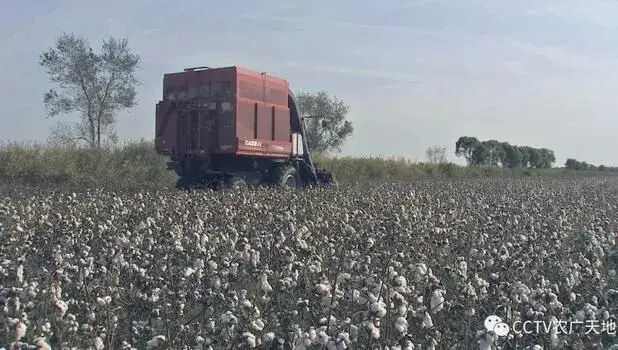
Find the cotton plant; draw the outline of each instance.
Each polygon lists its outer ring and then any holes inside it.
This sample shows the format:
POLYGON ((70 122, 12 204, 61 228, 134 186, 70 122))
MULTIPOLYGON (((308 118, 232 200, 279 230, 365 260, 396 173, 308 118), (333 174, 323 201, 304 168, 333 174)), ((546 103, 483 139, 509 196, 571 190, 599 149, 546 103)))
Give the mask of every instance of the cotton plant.
POLYGON ((293 192, 259 191, 113 193, 99 190, 17 196, 0 199, 0 233, 3 243, 0 268, 0 343, 6 347, 89 349, 199 349, 242 348, 348 349, 375 346, 392 349, 489 348, 516 344, 533 350, 540 344, 587 347, 611 343, 612 337, 586 333, 562 334, 553 328, 545 334, 499 336, 482 325, 491 311, 507 322, 530 320, 548 322, 583 320, 609 321, 617 314, 618 288, 615 281, 618 258, 615 236, 618 229, 616 191, 606 192, 608 184, 594 180, 552 180, 528 179, 519 181, 388 183, 293 192))

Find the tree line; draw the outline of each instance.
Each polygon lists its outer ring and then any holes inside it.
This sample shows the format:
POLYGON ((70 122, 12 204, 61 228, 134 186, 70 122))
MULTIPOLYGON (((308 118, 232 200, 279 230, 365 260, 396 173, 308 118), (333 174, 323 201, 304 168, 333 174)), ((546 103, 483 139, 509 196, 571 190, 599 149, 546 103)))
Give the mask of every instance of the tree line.
MULTIPOLYGON (((551 168, 556 160, 554 151, 546 148, 537 148, 526 146, 511 145, 510 143, 498 141, 493 139, 489 140, 481 141, 475 137, 467 136, 462 136, 456 141, 455 148, 455 152, 456 156, 465 158, 467 162, 468 166, 499 166, 507 168, 529 168, 544 169, 551 168)), ((565 168, 578 171, 581 170, 592 170, 618 172, 618 167, 611 167, 603 165, 596 166, 584 161, 579 161, 573 158, 568 158, 564 165, 565 168)))
POLYGON ((510 143, 496 140, 490 140, 480 141, 476 137, 466 136, 462 136, 457 141, 455 147, 455 152, 456 156, 465 158, 469 166, 501 166, 507 168, 515 168, 519 167, 543 169, 552 167, 556 160, 554 151, 546 148, 537 148, 526 146, 511 145, 510 143))
POLYGON ((613 167, 602 165, 597 166, 593 164, 583 161, 579 161, 573 158, 568 158, 565 163, 565 168, 575 170, 577 171, 582 170, 595 170, 599 171, 618 172, 618 167, 613 167))

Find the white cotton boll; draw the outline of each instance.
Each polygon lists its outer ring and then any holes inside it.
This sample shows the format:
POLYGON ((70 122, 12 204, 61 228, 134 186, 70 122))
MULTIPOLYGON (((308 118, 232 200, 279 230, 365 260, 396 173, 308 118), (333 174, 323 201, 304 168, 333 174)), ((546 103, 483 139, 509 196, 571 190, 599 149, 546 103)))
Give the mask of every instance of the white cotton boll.
POLYGON ((15 331, 15 340, 19 341, 20 340, 25 336, 27 329, 27 325, 20 321, 19 320, 15 331))
POLYGON ((379 339, 381 335, 380 328, 376 327, 372 327, 371 330, 370 335, 372 339, 379 339))
POLYGON ((202 336, 198 335, 195 339, 195 343, 198 345, 203 345, 205 342, 205 340, 202 336))
POLYGON ((309 245, 305 240, 301 239, 296 239, 296 245, 299 249, 303 250, 307 250, 309 249, 309 245))
POLYGON ((306 349, 312 345, 312 341, 307 333, 305 333, 302 338, 302 340, 299 346, 303 346, 306 349))
POLYGON ((260 253, 259 251, 251 250, 250 257, 250 262, 253 268, 257 267, 260 261, 260 253))
POLYGON ((232 263, 230 266, 229 271, 230 275, 235 276, 237 275, 238 271, 238 263, 232 263))
POLYGON ((359 334, 359 327, 355 325, 350 325, 350 336, 352 340, 356 340, 358 338, 359 334))
MULTIPOLYGON (((368 296, 369 301, 372 303, 374 303, 378 301, 378 297, 373 294, 374 293, 369 293, 368 296)), ((379 288, 378 286, 377 288, 379 288)))
POLYGON ((319 294, 324 295, 325 295, 329 294, 330 290, 330 287, 324 284, 320 284, 322 283, 316 285, 316 288, 319 294))
POLYGON ((215 290, 219 290, 221 288, 222 284, 221 279, 220 280, 219 276, 214 276, 212 279, 212 286, 215 290))
POLYGON ((407 313, 408 309, 407 305, 406 304, 402 304, 397 307, 397 314, 400 316, 405 317, 407 313))
POLYGON ((381 318, 385 316, 387 312, 386 308, 384 307, 386 306, 384 302, 382 301, 378 301, 380 302, 375 302, 371 304, 371 310, 375 315, 376 317, 381 318))
POLYGON ((355 289, 351 291, 352 296, 352 300, 355 302, 359 302, 361 297, 361 292, 355 289))
POLYGON ((229 311, 225 312, 227 313, 222 314, 220 318, 222 323, 226 325, 232 324, 236 324, 237 322, 237 318, 229 311))
POLYGON ((429 313, 427 312, 425 312, 424 317, 422 323, 422 328, 429 328, 433 327, 433 322, 431 317, 429 313))
POLYGON ((412 341, 408 339, 404 339, 406 340, 402 340, 403 344, 399 349, 404 350, 414 350, 415 348, 415 347, 412 341))
POLYGON ((317 333, 317 337, 318 343, 324 346, 326 346, 327 345, 330 338, 326 333, 325 331, 321 330, 317 333))
POLYGON ((307 335, 308 336, 307 339, 309 340, 309 344, 307 345, 310 345, 316 340, 318 335, 315 329, 311 328, 307 335))
POLYGON ((395 329, 396 329, 398 333, 402 334, 407 332, 407 328, 408 324, 407 320, 403 317, 398 317, 395 323, 395 329))
POLYGON ((405 277, 400 275, 394 278, 394 282, 395 286, 404 287, 404 289, 407 285, 407 281, 405 277))
POLYGON ((255 348, 257 346, 256 337, 252 333, 248 332, 244 332, 242 335, 245 340, 247 346, 251 348, 255 348))
POLYGON ((195 270, 202 270, 204 268, 205 264, 204 265, 204 260, 200 258, 199 258, 195 260, 193 266, 195 270))
POLYGON ((349 334, 346 332, 340 332, 337 337, 339 340, 349 344, 350 343, 351 343, 349 334))
POLYGON ((430 337, 429 339, 429 343, 426 348, 426 350, 435 350, 438 343, 437 342, 433 337, 430 337))
POLYGON ((433 293, 430 302, 431 309, 432 313, 436 313, 442 310, 444 305, 444 291, 439 289, 436 289, 433 293))
POLYGON ((260 319, 256 319, 258 320, 251 321, 250 326, 251 329, 258 331, 262 331, 265 325, 263 321, 260 319))
POLYGON ((41 329, 43 333, 50 333, 51 331, 51 323, 49 322, 47 322, 41 326, 41 329))
POLYGON ((349 280, 350 280, 352 276, 348 273, 342 273, 338 276, 337 281, 339 283, 345 282, 349 280))
POLYGON ((460 261, 458 264, 458 269, 459 273, 463 276, 467 276, 467 263, 464 261, 460 261))
POLYGON ((272 292, 273 288, 271 286, 268 281, 268 276, 264 273, 260 275, 260 288, 263 292, 267 293, 272 292))
POLYGON ((190 267, 187 267, 185 270, 184 275, 186 278, 191 276, 192 275, 197 271, 190 267))
POLYGON ((115 242, 118 247, 125 247, 129 245, 130 243, 129 239, 125 238, 127 237, 118 236, 117 238, 116 236, 115 242))
POLYGON ((96 337, 94 340, 94 348, 97 350, 103 350, 105 347, 103 339, 100 337, 96 337))
MULTIPOLYGON (((556 330, 552 330, 550 333, 550 341, 553 348, 558 348, 558 347, 560 343, 558 335, 556 330)), ((567 327, 567 331, 568 333, 568 329, 567 327)))
POLYGON ((571 292, 569 295, 569 302, 573 303, 574 302, 576 301, 577 297, 575 293, 571 292))
POLYGON ((44 338, 37 338, 35 341, 35 345, 37 346, 37 350, 52 350, 51 346, 48 344, 44 338))
POLYGON ((16 279, 18 284, 21 285, 23 284, 24 278, 24 268, 23 264, 21 264, 17 267, 16 272, 16 279))
POLYGON ((268 344, 274 341, 275 337, 275 334, 272 332, 267 332, 269 333, 265 333, 262 338, 262 342, 268 344))
POLYGON ((581 310, 576 311, 575 316, 575 318, 578 320, 576 321, 584 322, 586 318, 586 313, 585 311, 580 309, 581 310))
POLYGON ((427 265, 423 263, 419 263, 417 264, 416 265, 416 272, 421 275, 423 275, 427 274, 428 270, 427 265))
POLYGON ((61 300, 56 299, 53 304, 56 311, 56 315, 61 318, 63 318, 66 313, 68 309, 68 307, 67 303, 61 300))

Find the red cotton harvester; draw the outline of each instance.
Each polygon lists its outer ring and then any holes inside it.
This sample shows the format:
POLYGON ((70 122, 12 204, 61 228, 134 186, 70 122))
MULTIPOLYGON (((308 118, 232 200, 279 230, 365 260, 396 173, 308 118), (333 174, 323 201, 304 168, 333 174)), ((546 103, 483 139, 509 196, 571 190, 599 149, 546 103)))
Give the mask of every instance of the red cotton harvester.
POLYGON ((168 169, 175 171, 179 177, 177 188, 182 189, 204 187, 215 189, 247 184, 254 185, 273 185, 293 188, 336 184, 334 174, 315 167, 305 138, 306 130, 297 101, 286 80, 235 66, 217 68, 199 67, 186 69, 182 72, 163 74, 163 99, 156 104, 156 126, 155 149, 158 154, 169 156, 168 169))

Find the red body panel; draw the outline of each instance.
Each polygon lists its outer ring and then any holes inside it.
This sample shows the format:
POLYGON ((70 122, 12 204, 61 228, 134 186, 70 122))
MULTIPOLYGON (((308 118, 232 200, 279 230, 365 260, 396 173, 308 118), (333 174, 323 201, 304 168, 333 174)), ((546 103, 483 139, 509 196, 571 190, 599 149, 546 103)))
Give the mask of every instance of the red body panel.
POLYGON ((221 68, 200 70, 189 70, 184 72, 165 74, 163 84, 163 100, 157 104, 155 149, 158 153, 167 155, 228 153, 276 158, 288 158, 292 151, 290 123, 290 112, 288 106, 288 81, 238 67, 233 66, 221 68), (169 109, 172 101, 190 101, 193 105, 181 108, 169 109))

